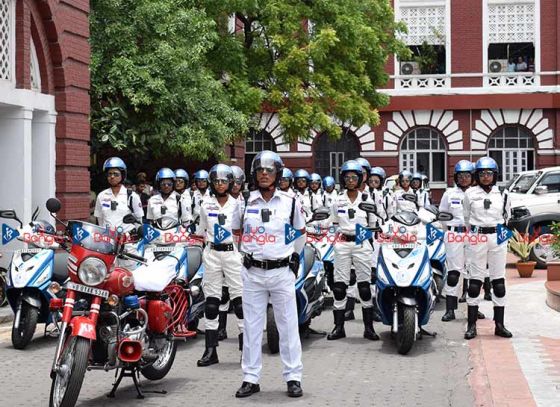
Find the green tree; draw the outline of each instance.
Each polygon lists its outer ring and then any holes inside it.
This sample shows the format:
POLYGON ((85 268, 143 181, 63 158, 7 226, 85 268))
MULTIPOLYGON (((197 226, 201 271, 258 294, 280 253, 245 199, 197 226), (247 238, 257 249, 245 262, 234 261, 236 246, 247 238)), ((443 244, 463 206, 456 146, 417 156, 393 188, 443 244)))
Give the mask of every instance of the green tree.
POLYGON ((213 50, 209 62, 216 75, 224 79, 234 108, 247 114, 253 113, 263 108, 277 111, 288 141, 308 138, 311 129, 326 131, 335 138, 342 130, 332 118, 357 126, 367 123, 374 125, 379 121, 377 108, 388 103, 388 97, 376 91, 387 82, 385 66, 389 54, 409 55, 407 47, 394 36, 405 29, 404 25, 394 22, 393 10, 388 0, 198 0, 198 4, 217 22, 220 39, 213 50), (236 16, 239 30, 235 35, 226 27, 230 16, 236 16))
POLYGON ((221 155, 222 146, 247 130, 247 115, 234 107, 230 94, 208 66, 207 62, 208 52, 214 48, 219 38, 214 20, 208 17, 203 9, 194 7, 192 0, 91 0, 91 7, 91 119, 94 150, 107 145, 134 153, 150 151, 158 157, 172 152, 199 159, 221 155))

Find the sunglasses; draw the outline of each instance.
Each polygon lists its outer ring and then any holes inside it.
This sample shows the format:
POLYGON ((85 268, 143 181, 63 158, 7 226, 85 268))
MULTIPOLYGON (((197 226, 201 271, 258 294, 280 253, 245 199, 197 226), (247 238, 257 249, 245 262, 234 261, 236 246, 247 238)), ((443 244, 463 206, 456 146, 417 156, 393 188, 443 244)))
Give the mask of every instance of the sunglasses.
POLYGON ((160 185, 166 187, 171 187, 173 186, 173 182, 167 181, 163 181, 165 182, 161 182, 160 185))
POLYGON ((108 172, 107 175, 108 178, 117 177, 121 177, 121 173, 119 172, 108 172))
POLYGON ((479 174, 480 176, 487 177, 493 176, 494 172, 490 170, 483 170, 485 171, 480 171, 479 174))
POLYGON ((266 167, 256 168, 257 173, 263 174, 264 173, 271 174, 275 172, 275 170, 274 168, 266 167))
POLYGON ((281 180, 279 181, 284 182, 288 182, 289 184, 290 180, 290 179, 286 177, 283 177, 279 179, 281 180))
POLYGON ((211 182, 215 185, 226 185, 230 182, 228 180, 224 179, 216 179, 211 182))
POLYGON ((243 185, 243 181, 239 180, 235 180, 234 183, 237 185, 243 185))
POLYGON ((349 175, 351 176, 345 176, 344 179, 346 181, 356 181, 358 180, 358 176, 354 175, 349 175))
POLYGON ((459 173, 457 176, 458 179, 469 179, 471 178, 471 174, 469 173, 459 173))

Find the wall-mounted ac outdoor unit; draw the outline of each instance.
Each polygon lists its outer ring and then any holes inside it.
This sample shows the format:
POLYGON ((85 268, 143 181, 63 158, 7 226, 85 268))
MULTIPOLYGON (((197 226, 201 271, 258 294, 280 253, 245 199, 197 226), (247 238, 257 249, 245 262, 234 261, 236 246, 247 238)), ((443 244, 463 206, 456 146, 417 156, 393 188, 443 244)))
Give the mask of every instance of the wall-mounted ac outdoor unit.
POLYGON ((488 68, 490 73, 494 73, 507 72, 508 63, 508 59, 495 59, 493 60, 489 60, 489 64, 488 68))
POLYGON ((421 74, 420 67, 418 63, 419 62, 409 61, 404 61, 400 63, 400 71, 401 75, 419 75, 421 74))

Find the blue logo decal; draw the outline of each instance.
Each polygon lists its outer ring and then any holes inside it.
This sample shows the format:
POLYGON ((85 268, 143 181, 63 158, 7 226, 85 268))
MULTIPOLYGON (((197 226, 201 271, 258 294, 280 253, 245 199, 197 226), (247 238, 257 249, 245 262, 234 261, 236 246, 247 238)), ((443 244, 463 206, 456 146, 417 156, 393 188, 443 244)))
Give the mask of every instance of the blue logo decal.
POLYGON ((372 231, 364 227, 359 224, 356 224, 356 245, 360 244, 364 241, 372 238, 372 231))
POLYGON ((431 244, 435 241, 438 240, 442 240, 444 237, 444 232, 440 230, 435 227, 430 223, 428 223, 426 227, 426 236, 427 244, 431 244))
POLYGON ((219 244, 222 242, 232 234, 217 223, 215 224, 214 225, 214 244, 219 244))
POLYGON ((159 237, 161 233, 148 224, 143 224, 143 238, 145 243, 148 244, 159 237))
POLYGON ((301 236, 302 236, 302 232, 299 230, 294 229, 290 224, 285 224, 285 244, 287 245, 291 243, 301 236))
POLYGON ((510 230, 506 227, 502 225, 498 225, 497 228, 497 242, 499 245, 505 242, 511 238, 513 234, 511 230, 510 230))
POLYGON ((19 236, 19 232, 16 230, 5 224, 2 224, 2 244, 4 245, 8 243, 14 239, 19 236))
POLYGON ((74 244, 78 244, 83 240, 89 236, 89 233, 85 230, 78 224, 74 224, 72 228, 72 234, 73 242, 74 244))

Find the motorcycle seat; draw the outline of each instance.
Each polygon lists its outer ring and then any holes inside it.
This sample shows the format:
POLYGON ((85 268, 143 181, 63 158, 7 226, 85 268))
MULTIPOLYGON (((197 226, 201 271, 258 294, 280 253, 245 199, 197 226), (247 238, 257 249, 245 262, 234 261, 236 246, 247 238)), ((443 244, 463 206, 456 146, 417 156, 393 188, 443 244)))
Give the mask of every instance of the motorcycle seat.
POLYGON ((304 246, 304 252, 303 261, 304 265, 303 267, 304 279, 308 275, 313 266, 316 256, 316 249, 309 245, 304 246))
POLYGON ((55 253, 54 258, 54 263, 52 280, 57 282, 60 284, 64 283, 68 277, 68 272, 67 263, 69 254, 65 251, 63 252, 55 253))
POLYGON ((187 270, 187 278, 189 282, 199 269, 202 262, 202 248, 197 246, 188 246, 187 249, 187 257, 188 261, 187 270))

